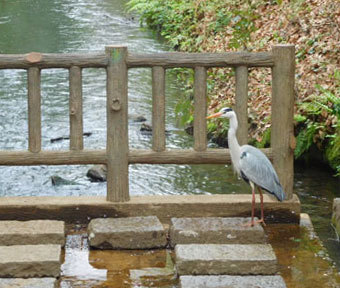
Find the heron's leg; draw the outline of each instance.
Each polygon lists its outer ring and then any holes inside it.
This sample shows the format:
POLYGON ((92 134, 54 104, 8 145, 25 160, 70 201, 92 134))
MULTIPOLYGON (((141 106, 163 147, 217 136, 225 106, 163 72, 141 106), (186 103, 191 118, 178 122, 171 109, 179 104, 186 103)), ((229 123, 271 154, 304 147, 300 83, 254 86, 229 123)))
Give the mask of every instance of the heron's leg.
MULTIPOLYGON (((255 210, 255 184, 253 182, 249 181, 250 187, 251 185, 252 193, 252 206, 251 217, 251 221, 250 223, 246 223, 242 226, 249 226, 253 227, 255 224, 254 218, 255 210)), ((256 222, 257 224, 257 221, 256 222)))
POLYGON ((255 206, 255 187, 254 183, 252 183, 251 181, 249 182, 252 189, 252 206, 251 221, 251 226, 254 226, 255 223, 254 222, 255 206))
POLYGON ((261 210, 261 219, 257 222, 259 223, 263 223, 264 227, 266 225, 264 219, 264 210, 263 199, 263 195, 262 190, 259 186, 258 188, 259 194, 260 194, 261 210))

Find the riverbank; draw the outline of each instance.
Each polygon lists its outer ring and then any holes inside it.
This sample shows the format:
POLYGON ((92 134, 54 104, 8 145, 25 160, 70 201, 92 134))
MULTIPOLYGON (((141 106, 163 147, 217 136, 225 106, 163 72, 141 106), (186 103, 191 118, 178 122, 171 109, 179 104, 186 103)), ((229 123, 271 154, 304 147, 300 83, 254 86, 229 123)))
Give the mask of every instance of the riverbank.
MULTIPOLYGON (((340 175, 340 75, 338 55, 340 51, 338 44, 340 40, 340 2, 315 0, 301 1, 237 1, 205 1, 131 0, 128 4, 129 9, 139 12, 141 23, 159 32, 168 42, 174 50, 190 52, 213 52, 232 51, 245 49, 249 51, 268 51, 275 44, 294 44, 296 48, 296 80, 295 133, 297 140, 295 158, 307 161, 316 152, 322 155, 321 159, 330 165, 340 175)), ((270 136, 271 75, 268 69, 251 69, 249 76, 249 133, 253 145, 264 147, 269 146, 270 136)), ((234 105, 234 71, 229 69, 209 69, 208 90, 210 102, 209 109, 214 111, 224 106, 234 105)), ((184 71, 188 92, 187 98, 179 101, 177 111, 188 124, 191 120, 191 106, 192 72, 184 71)), ((218 141, 225 136, 227 129, 223 121, 217 120, 208 124, 209 135, 218 141)))

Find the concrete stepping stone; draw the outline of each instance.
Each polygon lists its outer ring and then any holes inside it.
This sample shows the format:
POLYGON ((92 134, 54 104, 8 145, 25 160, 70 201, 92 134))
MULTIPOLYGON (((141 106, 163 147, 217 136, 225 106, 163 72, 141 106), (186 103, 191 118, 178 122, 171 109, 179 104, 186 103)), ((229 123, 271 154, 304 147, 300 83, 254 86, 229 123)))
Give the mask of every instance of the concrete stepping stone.
POLYGON ((176 267, 178 275, 258 275, 256 274, 269 275, 277 273, 277 261, 271 245, 265 244, 251 244, 247 245, 237 244, 179 244, 175 246, 176 260, 176 267))
POLYGON ((244 218, 236 217, 232 218, 214 217, 203 217, 201 218, 172 218, 171 221, 172 224, 170 230, 170 243, 173 248, 177 244, 192 244, 199 243, 203 244, 207 243, 212 244, 246 244, 265 243, 266 241, 264 230, 261 225, 256 225, 252 227, 244 225, 250 222, 252 218, 244 218))
POLYGON ((281 276, 238 276, 222 275, 217 276, 180 276, 180 287, 183 288, 246 288, 286 288, 286 284, 281 276))
POLYGON ((166 232, 163 226, 157 217, 153 216, 148 216, 146 217, 109 218, 102 218, 94 219, 89 223, 88 230, 90 246, 102 249, 148 249, 165 247, 167 244, 166 232))
POLYGON ((23 245, 46 244, 53 244, 64 245, 65 241, 65 226, 63 221, 47 220, 35 220, 31 221, 0 221, 0 246, 13 245, 23 245))
POLYGON ((43 277, 58 277, 60 273, 61 259, 61 245, 14 245, 12 246, 0 246, 0 277, 26 278, 43 277))
POLYGON ((22 278, 0 278, 0 287, 5 288, 57 288, 58 286, 58 281, 54 278, 30 278, 26 279, 22 278))

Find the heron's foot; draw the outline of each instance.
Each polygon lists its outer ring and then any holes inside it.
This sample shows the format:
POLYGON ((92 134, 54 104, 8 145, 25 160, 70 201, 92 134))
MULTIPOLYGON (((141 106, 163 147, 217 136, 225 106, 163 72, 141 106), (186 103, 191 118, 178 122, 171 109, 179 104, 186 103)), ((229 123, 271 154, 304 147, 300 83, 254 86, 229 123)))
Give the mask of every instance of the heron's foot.
POLYGON ((255 223, 259 224, 263 224, 261 225, 266 226, 266 224, 263 218, 262 218, 259 220, 255 221, 255 223))
POLYGON ((243 227, 252 227, 256 225, 261 224, 264 226, 266 226, 266 224, 264 220, 265 219, 259 219, 261 220, 252 221, 242 224, 243 227))
POLYGON ((249 221, 251 222, 244 223, 240 226, 244 227, 253 227, 256 223, 258 221, 249 221))

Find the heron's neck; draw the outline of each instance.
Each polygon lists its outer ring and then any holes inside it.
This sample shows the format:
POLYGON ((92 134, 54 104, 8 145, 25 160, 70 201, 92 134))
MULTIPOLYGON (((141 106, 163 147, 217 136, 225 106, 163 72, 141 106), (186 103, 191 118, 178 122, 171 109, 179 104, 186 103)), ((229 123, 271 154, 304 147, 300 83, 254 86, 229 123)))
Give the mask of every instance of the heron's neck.
POLYGON ((240 159, 240 146, 236 137, 236 133, 238 125, 236 114, 235 114, 230 118, 228 134, 228 144, 231 156, 231 158, 234 168, 238 174, 240 171, 238 160, 240 159))

